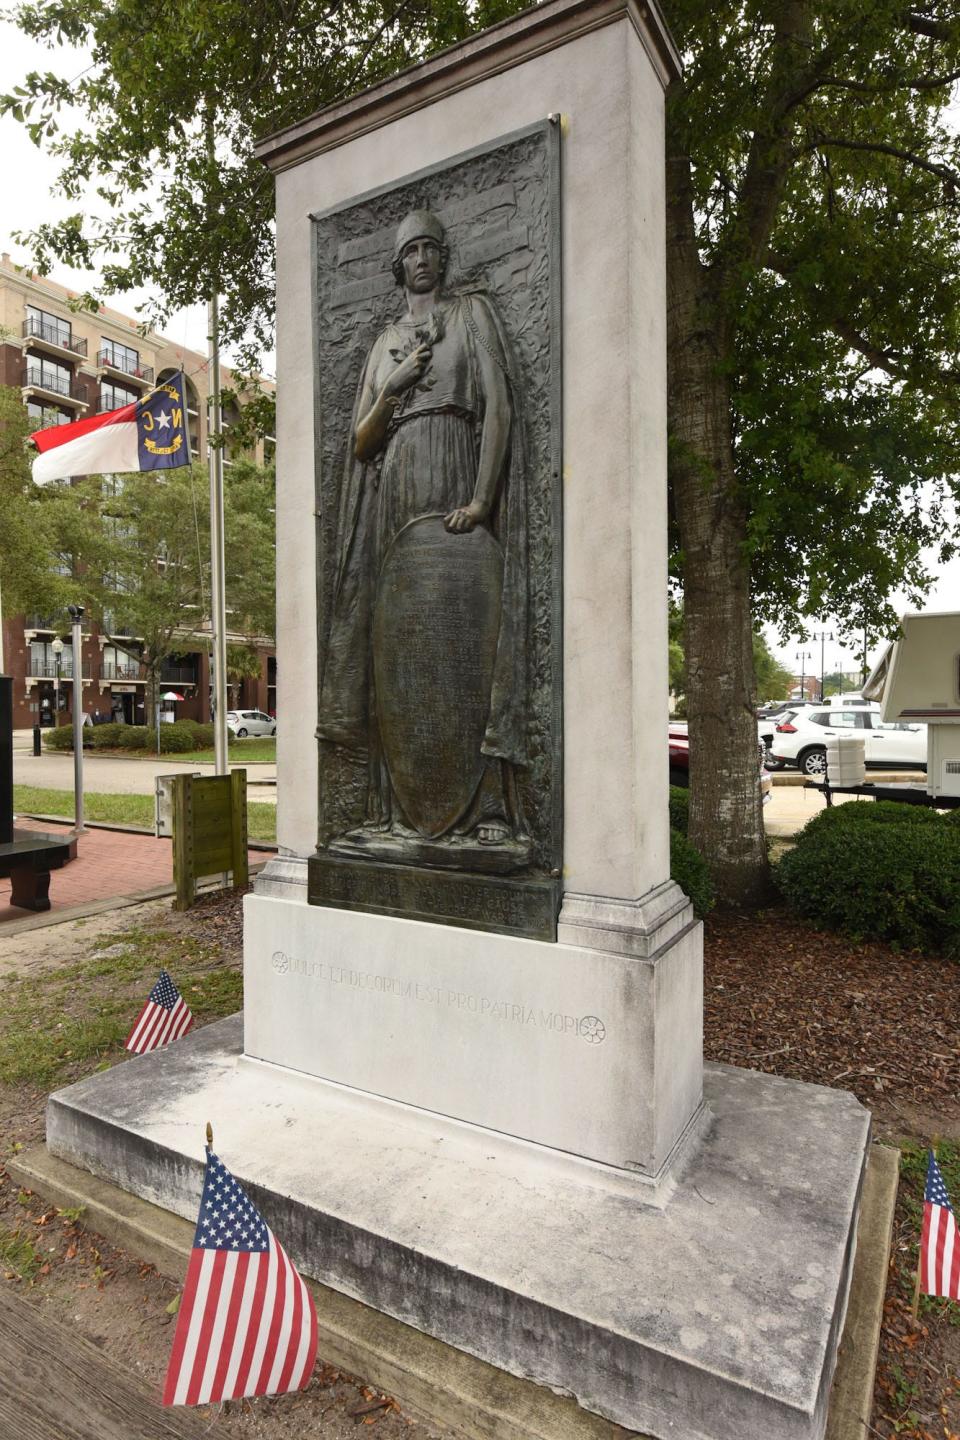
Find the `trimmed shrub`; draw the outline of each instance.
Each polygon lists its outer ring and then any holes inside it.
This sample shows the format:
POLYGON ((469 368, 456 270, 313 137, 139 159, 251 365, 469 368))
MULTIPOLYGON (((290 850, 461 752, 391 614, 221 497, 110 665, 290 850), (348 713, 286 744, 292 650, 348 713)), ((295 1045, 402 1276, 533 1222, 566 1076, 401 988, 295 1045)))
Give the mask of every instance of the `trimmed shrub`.
POLYGON ((707 865, 703 857, 682 832, 671 827, 670 836, 670 876, 681 888, 691 901, 696 915, 701 919, 712 909, 714 902, 713 888, 707 865))
POLYGON ((71 723, 43 730, 43 748, 59 752, 73 750, 73 731, 71 723))
POLYGON ((669 812, 671 828, 684 835, 688 834, 689 818, 689 790, 671 785, 669 791, 669 812))
POLYGON ((141 725, 130 725, 124 724, 118 726, 116 743, 119 748, 129 750, 156 749, 156 743, 155 728, 141 725))
POLYGON ((112 722, 91 727, 91 744, 94 749, 109 749, 118 747, 120 743, 120 733, 128 727, 112 722))
POLYGON ((201 749, 212 748, 214 744, 214 727, 212 723, 202 723, 195 721, 178 722, 192 726, 195 743, 194 748, 201 749))
POLYGON ((935 810, 923 806, 894 801, 858 801, 854 800, 825 808, 809 820, 800 833, 805 837, 838 827, 847 829, 867 827, 887 824, 930 825, 939 823, 940 818, 935 810))
POLYGON ((192 722, 174 722, 172 723, 162 723, 159 728, 161 753, 181 753, 194 750, 198 747, 196 728, 192 722))
MULTIPOLYGON (((890 815, 873 823, 845 822, 811 823, 801 832, 793 849, 784 854, 775 869, 775 879, 790 907, 816 925, 840 931, 858 940, 873 939, 889 941, 894 947, 960 956, 960 829, 933 816, 933 822, 916 819, 926 811, 893 802, 890 806, 907 813, 898 821, 890 815)), ((879 805, 849 805, 838 807, 842 810, 879 810, 879 805)))

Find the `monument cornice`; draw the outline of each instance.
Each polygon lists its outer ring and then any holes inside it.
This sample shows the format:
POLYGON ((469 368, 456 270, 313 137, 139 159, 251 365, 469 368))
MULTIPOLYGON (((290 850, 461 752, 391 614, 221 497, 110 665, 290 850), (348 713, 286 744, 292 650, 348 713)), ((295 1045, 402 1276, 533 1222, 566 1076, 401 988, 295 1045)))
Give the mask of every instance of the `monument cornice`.
POLYGON ((641 0, 546 0, 386 79, 348 99, 326 107, 256 143, 254 154, 276 173, 315 155, 327 151, 486 79, 546 53, 592 31, 626 19, 636 32, 665 88, 682 73, 678 51, 657 5, 641 0))

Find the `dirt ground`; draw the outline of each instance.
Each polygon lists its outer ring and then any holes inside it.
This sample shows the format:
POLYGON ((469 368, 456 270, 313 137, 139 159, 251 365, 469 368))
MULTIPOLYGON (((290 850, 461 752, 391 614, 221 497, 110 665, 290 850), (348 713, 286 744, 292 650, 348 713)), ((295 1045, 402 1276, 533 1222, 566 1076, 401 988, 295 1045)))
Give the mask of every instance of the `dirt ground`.
MULTIPOLYGON (((930 957, 898 954, 881 945, 860 945, 812 931, 777 910, 750 918, 710 917, 705 934, 705 1050, 707 1058, 852 1090, 873 1112, 876 1137, 901 1147, 904 1156, 871 1433, 883 1440, 960 1440, 960 1305, 924 1300, 918 1329, 908 1317, 919 1233, 926 1145, 936 1139, 950 1193, 960 1200, 960 965, 930 957)), ((171 969, 201 1024, 238 1008, 240 1001, 241 914, 239 897, 211 896, 183 915, 164 900, 0 940, 0 1158, 42 1140, 46 1093, 92 1070, 123 1061, 122 1041, 161 964, 171 969)), ((83 1229, 82 1218, 43 1208, 37 1197, 20 1192, 0 1167, 0 1275, 29 1303, 78 1330, 159 1389, 170 1348, 179 1277, 166 1277, 83 1229)), ((444 1440, 452 1433, 418 1424, 394 1403, 362 1410, 385 1397, 321 1362, 303 1395, 210 1407, 211 1429, 223 1435, 283 1440, 322 1429, 333 1440, 374 1424, 385 1437, 414 1434, 444 1440)))
MULTIPOLYGON (((210 896, 185 915, 172 910, 167 899, 0 939, 0 1276, 50 1318, 74 1329, 144 1380, 159 1395, 172 1341, 181 1278, 170 1278, 83 1228, 82 1217, 56 1211, 13 1183, 1 1160, 43 1140, 46 1093, 96 1068, 123 1061, 122 1042, 162 963, 172 969, 200 1024, 237 1009, 240 994, 241 922, 239 897, 210 896), (66 1038, 52 1046, 42 1045, 39 1030, 54 1027, 66 1038), (24 1031, 25 1045, 10 1041, 24 1031)), ((446 1440, 451 1432, 420 1424, 392 1399, 324 1362, 322 1354, 307 1389, 299 1394, 208 1406, 212 1434, 254 1440, 296 1440, 320 1430, 331 1440, 358 1435, 358 1426, 375 1426, 385 1440, 399 1436, 446 1440)))

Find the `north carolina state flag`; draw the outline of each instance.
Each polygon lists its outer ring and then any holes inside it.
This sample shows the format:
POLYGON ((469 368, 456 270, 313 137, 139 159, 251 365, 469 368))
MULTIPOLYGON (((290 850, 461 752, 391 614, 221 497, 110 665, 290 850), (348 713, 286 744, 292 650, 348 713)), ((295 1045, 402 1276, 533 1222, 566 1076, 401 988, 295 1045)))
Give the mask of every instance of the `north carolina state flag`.
POLYGON ((183 374, 179 372, 141 400, 108 412, 63 425, 53 426, 36 431, 30 437, 39 452, 33 463, 33 480, 39 484, 81 475, 169 469, 190 464, 191 457, 185 416, 183 374))

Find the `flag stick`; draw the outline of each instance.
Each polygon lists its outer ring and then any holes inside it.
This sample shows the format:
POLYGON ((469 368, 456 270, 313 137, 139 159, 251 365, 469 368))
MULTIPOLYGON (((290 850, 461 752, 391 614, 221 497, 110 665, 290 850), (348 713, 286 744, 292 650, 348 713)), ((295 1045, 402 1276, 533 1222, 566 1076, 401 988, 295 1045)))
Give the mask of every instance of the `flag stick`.
POLYGON ((211 1123, 208 1121, 206 1124, 205 1136, 206 1134, 206 1146, 211 1149, 213 1145, 213 1132, 211 1123))
MULTIPOLYGON (((920 1247, 918 1247, 918 1253, 913 1298, 911 1308, 911 1319, 914 1326, 919 1325, 919 1307, 921 1280, 921 1262, 922 1258, 920 1247)), ((939 1141, 939 1137, 934 1135, 930 1149, 935 1161, 937 1158, 937 1148, 939 1141)), ((921 1245, 922 1243, 922 1230, 921 1232, 921 1245)))
MULTIPOLYGON (((215 771, 218 776, 228 774, 226 662, 226 623, 222 422, 219 340, 219 299, 217 281, 213 277, 208 305, 210 384, 210 406, 208 427, 211 533, 211 606, 215 771)), ((211 115, 207 123, 207 145, 211 168, 214 162, 214 135, 211 115)))

